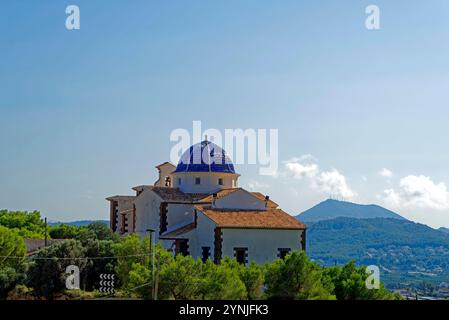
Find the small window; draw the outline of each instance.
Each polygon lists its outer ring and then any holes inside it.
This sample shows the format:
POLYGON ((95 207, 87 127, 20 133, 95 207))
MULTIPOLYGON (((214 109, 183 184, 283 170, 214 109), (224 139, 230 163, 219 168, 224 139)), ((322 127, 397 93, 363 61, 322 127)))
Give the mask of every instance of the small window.
POLYGON ((242 264, 246 264, 247 262, 248 253, 247 255, 248 248, 234 248, 234 256, 238 263, 242 264))
POLYGON ((178 178, 178 185, 181 185, 181 178, 178 178))
POLYGON ((188 240, 186 239, 177 239, 179 240, 175 240, 175 253, 178 254, 185 256, 189 255, 189 247, 188 240))
POLYGON ((210 247, 202 247, 202 261, 205 262, 207 261, 210 256, 210 247))
POLYGON ((291 250, 290 248, 279 248, 278 251, 278 258, 283 259, 288 255, 291 250))
POLYGON ((201 183, 201 179, 198 177, 196 177, 195 180, 195 184, 198 185, 201 183))
POLYGON ((223 180, 224 179, 220 178, 219 177, 218 182, 219 185, 223 185, 223 180))

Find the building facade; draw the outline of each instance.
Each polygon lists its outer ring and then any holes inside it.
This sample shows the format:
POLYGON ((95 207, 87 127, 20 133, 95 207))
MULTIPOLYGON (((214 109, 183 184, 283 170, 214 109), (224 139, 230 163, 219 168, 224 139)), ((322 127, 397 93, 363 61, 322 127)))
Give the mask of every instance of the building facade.
POLYGON ((158 180, 152 185, 142 185, 132 188, 136 194, 132 196, 113 196, 106 199, 110 202, 110 226, 113 231, 122 235, 136 233, 143 236, 154 231, 156 241, 177 254, 191 255, 204 260, 211 259, 218 263, 225 256, 234 257, 241 263, 255 262, 262 263, 283 257, 292 250, 305 250, 306 236, 306 225, 285 212, 273 201, 269 197, 257 192, 250 192, 237 186, 239 175, 235 171, 232 163, 223 149, 207 140, 190 147, 182 156, 177 166, 167 162, 156 167, 159 172, 158 180))

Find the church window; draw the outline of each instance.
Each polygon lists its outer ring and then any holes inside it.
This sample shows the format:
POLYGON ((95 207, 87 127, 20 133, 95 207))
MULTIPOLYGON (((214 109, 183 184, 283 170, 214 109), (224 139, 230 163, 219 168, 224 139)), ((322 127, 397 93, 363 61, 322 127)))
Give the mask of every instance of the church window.
POLYGON ((202 247, 202 261, 205 262, 207 261, 210 256, 210 247, 202 247))
POLYGON ((290 248, 279 248, 278 251, 278 258, 282 259, 286 259, 285 258, 291 250, 290 248))
POLYGON ((248 261, 248 248, 234 248, 234 256, 238 263, 242 264, 246 264, 248 261))
POLYGON ((219 177, 218 182, 219 185, 223 185, 223 180, 224 179, 220 178, 219 177))
POLYGON ((178 178, 178 185, 181 185, 181 178, 178 178))
POLYGON ((195 180, 195 184, 198 185, 201 183, 201 179, 198 177, 196 177, 195 180))

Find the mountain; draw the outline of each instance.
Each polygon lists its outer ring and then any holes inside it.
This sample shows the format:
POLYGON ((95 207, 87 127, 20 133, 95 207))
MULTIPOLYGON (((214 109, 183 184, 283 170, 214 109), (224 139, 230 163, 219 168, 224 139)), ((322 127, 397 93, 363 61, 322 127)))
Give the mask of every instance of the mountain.
POLYGON ((364 205, 343 201, 329 199, 320 203, 298 215, 295 217, 303 222, 308 223, 331 219, 339 217, 346 217, 362 219, 369 218, 390 218, 402 220, 407 220, 395 212, 394 212, 377 205, 364 205))
POLYGON ((51 226, 55 226, 65 224, 65 225, 78 226, 86 226, 92 223, 96 223, 98 222, 103 223, 107 225, 109 225, 109 220, 79 220, 75 221, 65 222, 58 221, 54 221, 47 223, 51 226))
POLYGON ((411 284, 416 284, 426 281, 436 285, 449 279, 449 234, 431 228, 425 225, 416 223, 405 219, 389 218, 378 218, 364 219, 340 217, 334 219, 317 221, 309 225, 307 237, 307 250, 310 257, 320 264, 327 265, 342 264, 354 259, 359 265, 376 265, 380 267, 381 279, 390 288, 399 288, 411 284))
POLYGON ((449 234, 449 228, 444 227, 440 227, 438 230, 449 234))

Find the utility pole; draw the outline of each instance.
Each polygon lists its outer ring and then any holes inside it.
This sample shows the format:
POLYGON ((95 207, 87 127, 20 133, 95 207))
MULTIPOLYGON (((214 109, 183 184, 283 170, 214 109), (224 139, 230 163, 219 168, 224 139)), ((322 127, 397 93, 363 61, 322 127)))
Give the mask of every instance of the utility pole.
POLYGON ((44 220, 44 245, 46 248, 47 244, 47 217, 45 217, 44 220))
MULTIPOLYGON (((149 259, 151 260, 152 270, 152 277, 153 283, 154 285, 155 273, 155 241, 156 243, 155 234, 155 230, 153 229, 146 229, 146 231, 150 233, 149 245, 149 259), (154 240, 152 237, 154 233, 154 240)), ((152 287, 153 291, 152 294, 154 299, 154 286, 152 287)))
POLYGON ((154 296, 153 294, 154 300, 157 300, 158 292, 159 278, 160 254, 158 254, 157 257, 157 265, 155 281, 154 286, 154 296))

